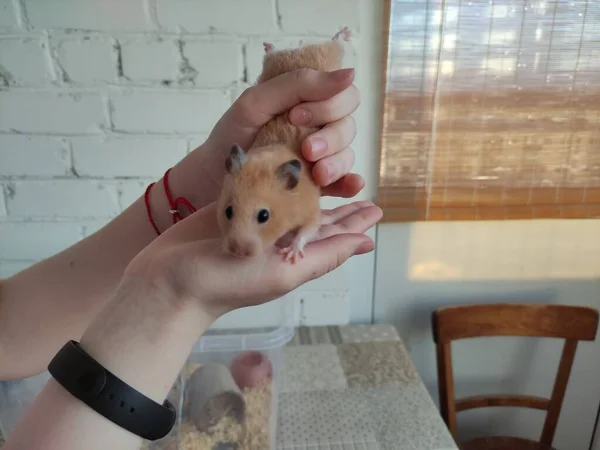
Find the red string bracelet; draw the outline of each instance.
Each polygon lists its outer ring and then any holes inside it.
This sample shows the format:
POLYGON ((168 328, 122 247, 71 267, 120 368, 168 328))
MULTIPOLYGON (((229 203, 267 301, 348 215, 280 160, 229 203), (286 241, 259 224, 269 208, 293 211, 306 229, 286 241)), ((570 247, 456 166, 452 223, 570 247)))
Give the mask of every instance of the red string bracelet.
POLYGON ((170 212, 173 217, 173 225, 179 220, 183 220, 183 217, 180 212, 178 204, 180 203, 188 209, 190 213, 196 212, 195 207, 185 198, 180 196, 174 199, 173 198, 169 188, 168 179, 169 174, 171 169, 169 168, 165 173, 163 179, 163 183, 166 195, 170 205, 170 212))
MULTIPOLYGON (((196 212, 196 208, 184 197, 181 196, 174 199, 171 193, 169 186, 168 178, 171 168, 169 168, 165 173, 163 177, 163 184, 170 209, 169 211, 173 218, 173 224, 184 218, 179 211, 179 204, 181 204, 187 208, 191 214, 192 213, 196 212)), ((152 216, 149 200, 149 194, 150 190, 155 183, 153 182, 148 185, 144 195, 144 199, 149 220, 157 235, 161 234, 152 216)))
POLYGON ((144 200, 146 208, 147 215, 150 222, 157 235, 157 236, 161 234, 152 216, 152 215, 149 203, 149 197, 150 189, 156 184, 153 182, 148 185, 148 186, 145 191, 144 196, 144 200))

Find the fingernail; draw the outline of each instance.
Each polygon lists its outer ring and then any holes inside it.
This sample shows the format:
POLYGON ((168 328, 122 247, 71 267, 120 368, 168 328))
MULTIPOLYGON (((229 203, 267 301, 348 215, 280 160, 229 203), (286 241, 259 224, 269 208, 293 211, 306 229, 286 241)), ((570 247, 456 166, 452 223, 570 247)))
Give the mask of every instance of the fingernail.
POLYGON ((295 124, 302 125, 307 124, 311 122, 313 118, 311 111, 303 108, 296 108, 291 111, 289 118, 291 122, 295 124))
POLYGON ((325 139, 320 137, 311 137, 310 140, 311 149, 314 160, 321 158, 325 153, 327 149, 327 143, 325 139))
POLYGON ((342 81, 350 76, 354 73, 354 69, 352 68, 345 68, 347 69, 342 69, 331 72, 331 76, 334 80, 338 81, 342 81))
POLYGON ((334 165, 330 164, 326 164, 325 166, 325 170, 326 178, 328 184, 331 184, 336 177, 337 171, 337 170, 334 165))

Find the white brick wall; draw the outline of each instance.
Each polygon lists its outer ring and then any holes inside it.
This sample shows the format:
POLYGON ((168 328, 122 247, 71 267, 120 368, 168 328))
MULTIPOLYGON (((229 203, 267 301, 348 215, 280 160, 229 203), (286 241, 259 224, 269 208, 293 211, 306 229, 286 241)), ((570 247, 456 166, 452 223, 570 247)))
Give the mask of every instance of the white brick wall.
POLYGON ((151 91, 137 90, 121 92, 110 96, 113 112, 112 117, 115 130, 127 132, 144 133, 189 133, 210 131, 216 122, 226 110, 229 105, 229 98, 226 93, 218 91, 207 91, 203 92, 191 91, 151 91))
POLYGON ((348 26, 352 31, 358 31, 359 25, 359 0, 278 0, 278 10, 281 17, 281 26, 284 31, 290 33, 302 33, 306 32, 313 33, 329 34, 332 28, 339 29, 344 26, 348 26))
POLYGON ((10 29, 17 28, 18 24, 13 2, 12 0, 0 0, 0 29, 10 29))
POLYGON ((63 139, 52 137, 45 137, 18 135, 0 135, 0 177, 58 177, 68 175, 70 171, 70 160, 67 142, 63 139))
POLYGON ((164 80, 172 81, 178 77, 180 60, 177 42, 173 39, 153 39, 151 40, 121 42, 121 48, 123 64, 123 75, 131 80, 142 81, 149 81, 154 82, 164 80), (156 64, 157 60, 162 63, 156 64))
POLYGON ((59 29, 82 30, 98 30, 111 32, 128 31, 141 31, 150 30, 152 26, 148 19, 144 0, 104 0, 100 1, 94 0, 54 0, 50 2, 35 0, 24 0, 26 16, 31 27, 36 30, 59 29))
POLYGON ((156 13, 159 25, 169 30, 180 30, 191 32, 205 33, 210 31, 230 33, 242 35, 249 34, 269 34, 278 32, 276 8, 274 0, 218 0, 218 4, 213 0, 182 1, 178 0, 157 0, 156 13))
POLYGON ((5 205, 5 199, 3 190, 0 190, 0 220, 4 218, 7 214, 6 208, 5 205))
POLYGON ((142 196, 146 187, 146 183, 139 181, 124 181, 119 184, 119 199, 121 208, 125 209, 133 203, 137 199, 142 196))
POLYGON ((105 37, 91 36, 87 35, 82 37, 62 39, 56 44, 57 62, 58 68, 64 80, 77 83, 117 82, 117 62, 118 56, 113 44, 109 38, 105 37), (86 64, 82 64, 81 61, 86 61, 86 64))
POLYGON ((195 79, 198 84, 212 87, 227 86, 243 80, 243 59, 242 46, 235 42, 223 40, 221 41, 204 41, 188 41, 183 48, 183 55, 187 60, 189 66, 197 72, 195 79))
MULTIPOLYGON (((246 0, 0 0, 0 277, 4 277, 57 252, 95 231, 141 196, 148 182, 161 176, 169 168, 204 141, 216 121, 246 87, 255 82, 261 67, 264 40, 287 45, 328 37, 344 25, 351 26, 358 37, 358 9, 353 0, 344 1, 246 0), (325 12, 336 12, 327 20, 325 12)), ((313 289, 329 284, 326 280, 311 284, 313 289)))
POLYGON ((4 83, 13 84, 17 83, 32 84, 38 84, 50 81, 54 78, 49 56, 46 50, 47 46, 46 38, 6 38, 0 40, 0 59, 1 63, 0 74, 4 79, 4 83))
POLYGON ((158 178, 164 173, 165 167, 169 167, 175 164, 187 154, 187 140, 180 138, 159 138, 141 137, 139 138, 114 138, 110 139, 88 138, 76 138, 72 140, 73 163, 76 173, 81 177, 89 176, 94 177, 135 177, 158 178))
POLYGON ((108 123, 101 95, 93 93, 77 93, 33 91, 9 90, 0 93, 0 130, 10 132, 64 134, 97 133, 103 128, 107 127, 108 123))
POLYGON ((63 218, 75 218, 110 217, 119 213, 117 187, 115 183, 105 183, 94 180, 84 180, 71 179, 69 180, 17 181, 11 182, 6 186, 10 189, 6 204, 8 215, 13 217, 58 219, 63 218))

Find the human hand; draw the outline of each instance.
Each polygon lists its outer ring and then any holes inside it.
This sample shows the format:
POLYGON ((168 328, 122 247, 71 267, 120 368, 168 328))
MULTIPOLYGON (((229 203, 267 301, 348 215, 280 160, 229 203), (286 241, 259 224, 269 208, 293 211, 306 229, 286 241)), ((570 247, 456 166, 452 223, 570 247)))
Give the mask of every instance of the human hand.
POLYGON ((282 296, 309 281, 322 276, 340 266, 352 256, 372 251, 374 244, 364 233, 379 221, 382 215, 381 210, 369 202, 357 202, 321 212, 329 217, 328 224, 321 227, 315 239, 305 247, 305 257, 293 265, 284 262, 274 249, 250 258, 240 258, 223 251, 216 216, 216 204, 213 203, 173 226, 155 240, 134 259, 126 270, 126 275, 149 280, 169 297, 179 302, 200 304, 204 311, 215 320, 226 312, 243 307, 261 304, 282 296))
POLYGON ((343 197, 354 197, 364 186, 364 180, 358 174, 350 173, 354 163, 354 152, 350 146, 356 135, 356 124, 351 114, 357 109, 360 103, 359 91, 353 83, 354 77, 354 69, 344 69, 332 72, 320 72, 310 69, 302 69, 284 74, 249 88, 241 95, 215 126, 208 141, 222 152, 228 152, 233 144, 237 143, 244 148, 250 148, 257 133, 270 119, 289 110, 288 117, 292 124, 323 128, 304 139, 302 146, 303 156, 309 161, 314 163, 313 176, 317 184, 321 186, 324 195, 343 197))
MULTIPOLYGON (((304 139, 302 151, 307 160, 314 163, 312 174, 317 184, 321 186, 323 195, 348 198, 353 197, 361 191, 365 183, 361 176, 351 172, 354 161, 354 152, 350 146, 356 134, 356 126, 352 114, 360 104, 359 90, 353 85, 354 69, 345 69, 330 73, 318 72, 308 68, 287 73, 246 89, 215 125, 207 140, 173 168, 170 179, 171 189, 175 197, 184 195, 198 210, 217 199, 225 172, 225 161, 233 144, 237 143, 244 148, 250 148, 259 130, 270 120, 288 110, 291 123, 323 128, 304 139)), ((164 197, 164 192, 158 192, 159 198, 164 197)), ((166 209, 160 204, 159 209, 166 209)))

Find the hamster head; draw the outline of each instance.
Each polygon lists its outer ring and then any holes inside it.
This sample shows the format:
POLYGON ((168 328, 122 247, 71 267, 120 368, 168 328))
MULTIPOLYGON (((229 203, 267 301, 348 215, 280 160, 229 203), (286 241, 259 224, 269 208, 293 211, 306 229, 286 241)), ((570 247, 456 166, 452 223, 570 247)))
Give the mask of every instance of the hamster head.
POLYGON ((286 152, 272 151, 261 152, 259 148, 248 154, 237 143, 232 148, 226 160, 226 174, 218 204, 218 222, 223 242, 223 250, 239 257, 250 257, 263 252, 286 233, 289 219, 285 204, 291 201, 299 182, 302 168, 301 162, 286 152))

